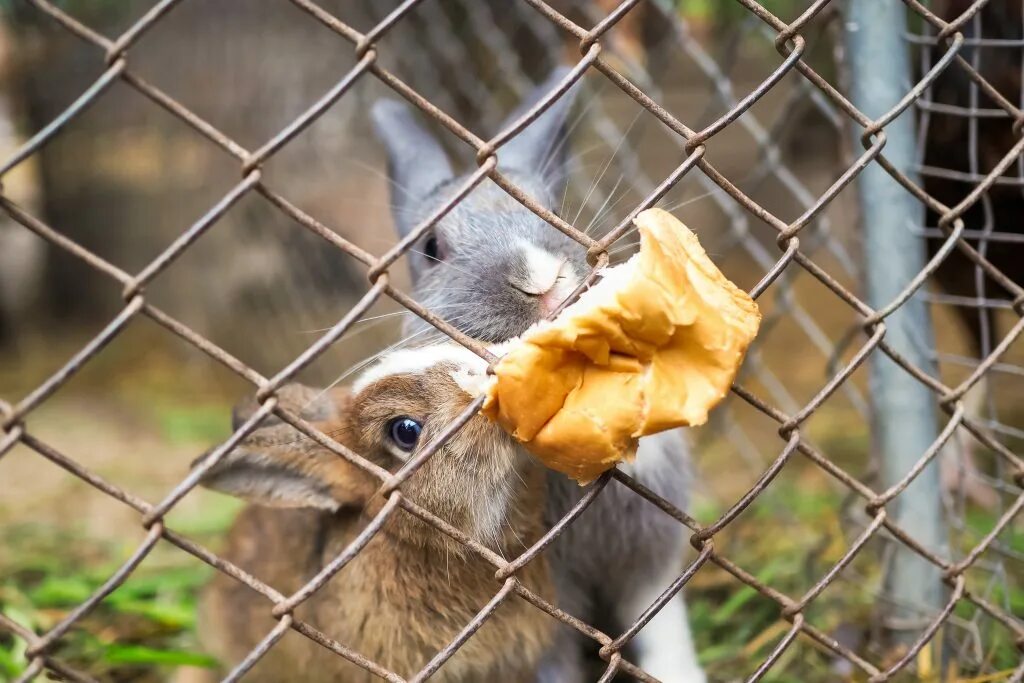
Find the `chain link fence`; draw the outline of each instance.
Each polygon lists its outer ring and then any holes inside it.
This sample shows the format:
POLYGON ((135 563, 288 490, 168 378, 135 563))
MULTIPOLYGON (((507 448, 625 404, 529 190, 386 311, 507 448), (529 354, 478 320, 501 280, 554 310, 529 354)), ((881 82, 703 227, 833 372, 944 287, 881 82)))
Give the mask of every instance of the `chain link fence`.
MULTIPOLYGON (((349 59, 330 87, 304 99, 300 116, 258 111, 279 124, 269 136, 248 130, 244 144, 136 68, 151 44, 180 50, 180 36, 158 31, 180 12, 213 12, 181 0, 161 0, 103 34, 59 3, 30 0, 15 5, 17 14, 73 37, 97 58, 99 75, 0 165, 0 180, 53 146, 93 109, 129 94, 173 117, 178 133, 232 160, 215 168, 230 184, 186 230, 159 240, 136 236, 159 253, 128 269, 103 254, 102 235, 82 239, 70 214, 52 220, 0 193, 2 212, 64 256, 120 288, 120 299, 89 290, 118 303, 100 332, 22 398, 0 397, 0 458, 16 447, 30 450, 136 512, 147 535, 134 554, 88 598, 41 634, 0 613, 0 627, 25 643, 28 666, 17 680, 32 680, 45 672, 67 680, 94 680, 61 660, 60 644, 163 543, 175 546, 261 594, 278 624, 226 678, 239 680, 291 630, 386 680, 406 680, 294 614, 355 552, 348 552, 294 595, 285 595, 172 527, 167 518, 208 470, 272 414, 375 478, 388 503, 351 547, 356 551, 393 515, 413 513, 495 568, 494 597, 451 643, 408 680, 424 680, 437 671, 504 601, 522 599, 593 641, 607 665, 602 681, 622 674, 654 681, 622 654, 650 613, 622 633, 605 633, 559 609, 521 583, 515 574, 556 540, 557 526, 516 559, 501 558, 402 494, 402 484, 442 445, 435 442, 397 474, 383 472, 281 404, 276 393, 329 351, 352 342, 373 307, 389 301, 485 357, 488 351, 411 297, 405 284, 403 256, 459 201, 487 178, 580 246, 596 273, 629 253, 631 217, 655 204, 679 212, 732 277, 750 290, 765 311, 764 329, 728 402, 718 411, 697 457, 709 471, 715 461, 742 462, 750 475, 726 494, 728 503, 705 522, 670 505, 618 470, 607 473, 592 487, 626 486, 690 529, 696 556, 657 605, 717 567, 733 592, 750 591, 777 606, 777 627, 749 635, 765 649, 743 668, 748 681, 781 674, 804 645, 828 654, 836 677, 884 681, 915 673, 924 678, 938 655, 950 657, 985 680, 1024 681, 1024 625, 1017 615, 1024 554, 1020 539, 1024 463, 1018 454, 1023 431, 1013 412, 1024 299, 1016 249, 1024 180, 1021 73, 1024 68, 1024 23, 1014 2, 953 0, 933 7, 903 0, 909 31, 899 39, 920 61, 911 83, 873 117, 848 98, 851 57, 842 50, 846 6, 829 0, 801 3, 785 21, 754 0, 737 0, 730 41, 711 51, 673 7, 653 2, 469 2, 335 3, 292 0, 308 32, 327 30, 349 59), (112 482, 33 432, 32 414, 141 317, 198 350, 253 387, 260 409, 155 504, 112 482), (367 103, 359 88, 366 83, 414 104, 441 131, 452 153, 474 158, 477 169, 451 200, 397 243, 373 244, 362 234, 317 218, 304 206, 329 200, 302 194, 303 160, 333 140, 320 126, 329 111, 359 112, 367 103), (174 313, 151 294, 163 279, 202 277, 243 239, 236 226, 253 214, 236 210, 256 198, 288 232, 303 233, 293 251, 325 253, 322 269, 345 273, 342 288, 321 287, 324 301, 347 299, 346 313, 306 348, 283 343, 267 355, 229 350, 231 335, 202 318, 174 313), (842 492, 843 545, 795 591, 782 590, 762 566, 744 566, 733 532, 748 524, 764 535, 785 535, 782 519, 760 514, 759 501, 800 465, 842 492), (557 215, 544 207, 497 170, 502 147, 580 80, 587 89, 565 206, 557 215), (858 209, 851 185, 866 173, 882 172, 922 213, 907 229, 929 241, 931 258, 885 300, 867 303, 862 284, 882 259, 862 246, 852 217, 858 209), (902 605, 898 586, 878 580, 879 630, 899 634, 897 647, 883 646, 887 638, 851 638, 814 611, 846 582, 867 581, 902 552, 930 569, 944 588, 932 609, 902 605), (869 422, 878 420, 879 383, 866 379, 866 361, 913 381, 942 423, 924 447, 903 454, 904 469, 887 477, 884 458, 864 459, 869 422), (887 325, 912 302, 929 302, 938 334, 923 365, 893 341, 887 325), (493 137, 483 138, 564 54, 574 54, 573 71, 539 105, 493 137), (943 499, 942 519, 953 531, 938 547, 918 536, 902 502, 919 495, 943 499), (907 167, 887 156, 887 132, 907 112, 917 113, 918 157, 907 167), (954 463, 941 491, 919 486, 941 461, 954 463), (173 266, 206 249, 218 255, 181 272, 173 266), (1011 665, 990 655, 996 641, 1010 644, 1011 665), (630 21, 642 22, 644 40, 631 43, 630 21), (943 330, 965 328, 967 344, 943 330)), ((241 309, 238 299, 225 299, 216 318, 241 309)), ((595 498, 591 494, 567 515, 573 519, 595 498)))

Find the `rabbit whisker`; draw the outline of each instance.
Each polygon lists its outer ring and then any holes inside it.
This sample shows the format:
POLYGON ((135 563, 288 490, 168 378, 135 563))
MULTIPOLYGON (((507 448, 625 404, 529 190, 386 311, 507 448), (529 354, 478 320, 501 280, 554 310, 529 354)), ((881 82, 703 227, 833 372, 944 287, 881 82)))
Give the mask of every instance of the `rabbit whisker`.
MULTIPOLYGON (((360 325, 368 322, 405 314, 409 312, 404 310, 361 319, 355 322, 352 326, 360 325)), ((312 334, 325 332, 333 328, 333 325, 325 328, 296 331, 300 334, 312 334)))
POLYGON ((586 116, 599 100, 598 95, 605 85, 603 79, 599 83, 597 89, 590 101, 585 104, 565 131, 560 137, 559 141, 552 148, 546 156, 540 168, 540 176, 545 176, 552 162, 559 155, 570 139, 578 126, 582 123, 586 116))
POLYGON ((617 244, 614 248, 608 250, 609 255, 614 254, 639 246, 641 242, 639 240, 637 241, 617 244))
POLYGON ((725 191, 720 188, 711 190, 691 198, 683 199, 667 207, 660 207, 670 212, 716 195, 724 194, 725 191))
POLYGON ((604 229, 605 223, 614 215, 611 211, 623 201, 629 194, 629 189, 627 188, 620 196, 620 197, 613 202, 608 208, 605 216, 601 218, 595 227, 594 232, 600 235, 607 233, 604 229))
POLYGON ((440 265, 443 265, 457 271, 472 277, 476 277, 473 274, 466 270, 455 266, 450 263, 440 259, 435 258, 415 249, 410 248, 406 251, 419 254, 430 260, 440 265))
POLYGON ((387 173, 383 172, 376 166, 371 165, 358 159, 351 159, 351 163, 367 171, 373 175, 386 181, 392 187, 400 191, 408 198, 415 199, 415 195, 406 187, 392 179, 387 173))
POLYGON ((559 211, 557 215, 562 216, 566 215, 566 204, 568 197, 568 190, 573 173, 581 169, 586 168, 582 161, 583 158, 606 147, 600 143, 596 143, 588 147, 575 153, 572 159, 566 160, 563 170, 556 174, 549 175, 550 185, 554 186, 564 180, 563 193, 559 211))
MULTIPOLYGON (((443 331, 428 324, 428 326, 414 335, 411 335, 400 343, 403 346, 408 344, 412 338, 424 333, 430 333, 420 341, 425 345, 437 342, 447 342, 452 341, 451 337, 443 331)), ((449 318, 443 318, 442 321, 450 325, 471 317, 472 313, 467 313, 462 315, 449 318)))
MULTIPOLYGON (((670 212, 682 207, 710 197, 725 194, 725 190, 721 188, 717 187, 689 199, 683 199, 676 203, 668 207, 660 207, 670 212)), ((754 178, 758 172, 752 172, 734 182, 737 187, 754 178)), ((659 200, 658 204, 662 203, 659 200)))
POLYGON ((625 175, 620 173, 619 177, 609 193, 606 196, 604 201, 594 214, 583 233, 590 235, 591 231, 602 217, 606 210, 610 212, 621 199, 627 195, 625 191, 610 207, 608 204, 618 189, 625 175))
MULTIPOLYGON (((371 323, 353 331, 347 333, 344 338, 348 341, 369 331, 376 330, 381 324, 390 321, 385 318, 374 320, 369 322, 371 323)), ((358 322, 353 325, 360 324, 358 322)))
MULTIPOLYGON (((377 320, 359 330, 351 333, 345 338, 349 339, 362 333, 363 332, 374 328, 381 323, 387 321, 383 319, 393 316, 416 316, 410 309, 397 312, 376 316, 377 320)), ((437 312, 458 307, 458 304, 438 304, 430 307, 432 311, 437 312)), ((365 319, 356 323, 369 321, 373 319, 365 319)))
POLYGON ((450 553, 449 540, 447 536, 443 537, 445 552, 445 562, 446 576, 449 588, 451 588, 450 561, 450 553))
MULTIPOLYGON (((396 316, 401 316, 414 315, 410 310, 401 310, 361 319, 353 323, 352 327, 358 326, 367 323, 371 323, 345 335, 345 339, 350 340, 368 330, 374 329, 387 320, 396 316)), ((431 310, 438 311, 459 307, 457 304, 431 306, 431 310)), ((333 328, 331 327, 319 329, 298 331, 299 334, 311 334, 325 332, 333 328)), ((474 292, 467 289, 466 292, 474 292)))
POLYGON ((516 539, 524 549, 528 549, 528 547, 517 532, 513 526, 509 521, 506 515, 505 523, 516 539))
MULTIPOLYGON (((666 206, 659 206, 660 202, 656 203, 655 207, 660 208, 665 211, 671 213, 681 208, 716 195, 724 194, 724 190, 720 189, 711 190, 691 198, 681 200, 673 204, 666 206)), ((620 239, 634 233, 637 229, 634 224, 630 229, 623 233, 620 239)), ((609 251, 610 254, 614 252, 609 251)))
POLYGON ((565 207, 566 201, 568 194, 568 190, 570 181, 567 177, 563 186, 563 192, 558 215, 563 216, 565 212, 565 207))
POLYGON ((584 207, 588 202, 614 160, 622 146, 627 139, 629 134, 636 123, 638 121, 643 110, 641 109, 634 117, 630 124, 623 133, 612 154, 606 162, 599 174, 592 184, 584 199, 576 216, 572 222, 574 226, 577 222, 584 207))

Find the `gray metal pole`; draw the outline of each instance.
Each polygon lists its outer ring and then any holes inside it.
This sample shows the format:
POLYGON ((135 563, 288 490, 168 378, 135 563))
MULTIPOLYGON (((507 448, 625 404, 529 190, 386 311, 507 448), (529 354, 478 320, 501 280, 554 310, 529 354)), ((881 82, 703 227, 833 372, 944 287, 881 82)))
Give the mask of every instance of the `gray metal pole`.
MULTIPOLYGON (((925 244, 911 229, 922 224, 924 207, 876 164, 870 164, 858 178, 869 303, 878 309, 893 300, 926 263, 925 244)), ((910 59, 903 37, 906 30, 906 6, 899 0, 849 0, 845 28, 852 100, 859 109, 875 120, 892 108, 912 86, 910 59)), ((886 487, 902 479, 938 435, 935 396, 882 353, 873 353, 870 373, 875 447, 882 460, 882 471, 886 487)), ((893 603, 885 618, 890 634, 898 643, 912 640, 944 599, 939 569, 911 551, 901 547, 895 551, 886 579, 886 590, 893 603)), ((941 506, 938 462, 934 462, 886 508, 899 525, 926 547, 939 552, 947 543, 941 506)), ((913 363, 925 369, 931 366, 929 352, 934 346, 928 306, 916 295, 886 319, 886 341, 913 363)), ((883 153, 897 168, 914 179, 915 141, 913 108, 885 127, 887 142, 883 153)), ((857 126, 857 149, 862 130, 857 126)))

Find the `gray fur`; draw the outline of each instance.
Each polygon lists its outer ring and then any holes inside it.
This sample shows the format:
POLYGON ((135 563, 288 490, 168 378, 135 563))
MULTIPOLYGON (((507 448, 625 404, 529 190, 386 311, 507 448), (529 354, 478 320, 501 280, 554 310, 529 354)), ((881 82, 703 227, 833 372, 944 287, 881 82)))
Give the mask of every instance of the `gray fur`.
MULTIPOLYGON (((441 262, 413 268, 416 299, 470 336, 488 342, 499 342, 519 334, 540 317, 540 308, 536 297, 526 294, 513 286, 525 265, 521 242, 525 241, 547 252, 566 259, 572 266, 576 277, 581 279, 586 272, 585 251, 581 246, 554 229, 506 194, 489 179, 482 184, 451 212, 435 230, 443 258, 441 262)), ((406 334, 428 329, 429 324, 414 316, 406 327, 406 334)), ((527 182, 528 178, 513 176, 514 182, 527 182)), ((427 260, 413 253, 413 260, 427 260)))
MULTIPOLYGON (((568 155, 568 145, 562 144, 565 140, 565 126, 575 98, 577 87, 573 85, 564 95, 550 103, 544 112, 498 150, 499 170, 526 173, 541 172, 544 184, 550 185, 563 171, 568 155)), ((555 89, 571 70, 565 67, 558 67, 545 79, 503 123, 501 131, 516 122, 555 89)))
MULTIPOLYGON (((420 257, 412 263, 416 299, 473 338, 496 343, 519 335, 542 316, 536 300, 514 287, 518 271, 524 267, 521 245, 524 241, 568 262, 577 280, 586 274, 585 250, 534 215, 488 180, 451 211, 435 230, 441 252, 439 264, 420 257)), ((640 614, 622 615, 621 604, 631 604, 639 588, 663 579, 674 564, 682 572, 687 528, 618 483, 613 481, 549 550, 560 607, 587 622, 600 625, 614 638, 640 614)), ((571 101, 568 94, 498 152, 499 166, 515 183, 555 211, 555 180, 563 175, 566 145, 561 145, 571 101)), ((685 510, 690 483, 689 451, 682 432, 676 431, 644 439, 634 473, 638 480, 680 508, 685 510)), ((538 674, 538 683, 569 683, 591 679, 582 669, 582 642, 569 632, 562 634, 538 674), (576 649, 566 645, 565 639, 578 641, 576 649)), ((549 496, 546 517, 549 526, 562 517, 580 498, 584 490, 561 474, 551 471, 548 478, 549 496)), ((462 182, 464 176, 440 182, 432 196, 422 198, 418 206, 401 199, 395 202, 395 222, 401 232, 410 220, 421 220, 462 182)), ((566 71, 558 70, 509 118, 512 122, 554 87, 566 71)), ((405 333, 423 331, 428 324, 411 315, 405 333)), ((702 675, 663 679, 668 683, 695 683, 702 675)), ((396 183, 411 174, 394 166, 390 171, 396 183)), ((412 134, 396 139, 417 139, 421 145, 437 145, 412 134)))
MULTIPOLYGON (((495 343, 519 334, 540 317, 538 299, 510 286, 524 266, 521 245, 524 241, 568 261, 578 279, 585 276, 585 249, 546 223, 486 178, 423 239, 408 256, 417 300, 474 338, 495 343), (428 237, 436 238, 441 254, 440 263, 423 255, 428 237)), ((378 134, 388 150, 394 223, 400 234, 406 234, 455 192, 469 174, 452 179, 446 159, 443 166, 436 158, 444 155, 440 145, 426 134, 407 105, 390 101, 377 103, 372 110, 378 134), (412 144, 430 151, 413 151, 412 144), (433 189, 429 195, 422 194, 425 187, 433 189)), ((544 205, 554 206, 553 182, 564 175, 565 147, 563 138, 565 120, 575 92, 575 87, 498 151, 499 167, 505 175, 544 205)), ((526 103, 534 103, 566 73, 560 68, 526 103)), ((415 316, 408 326, 406 333, 426 331, 430 326, 415 316)), ((530 109, 527 105, 509 117, 506 126, 530 109)))
POLYGON ((414 209, 432 194, 440 184, 452 177, 452 170, 444 150, 422 125, 409 106, 396 101, 384 100, 375 104, 371 113, 375 130, 379 138, 385 143, 388 157, 388 171, 393 184, 392 201, 398 231, 403 237, 415 226, 414 209))
MULTIPOLYGON (((669 587, 663 580, 668 566, 676 565, 680 575, 684 568, 683 559, 687 552, 687 528, 620 483, 612 480, 575 522, 568 527, 551 548, 551 565, 561 608, 616 637, 642 613, 622 614, 615 611, 631 602, 630 595, 641 586, 655 584, 659 591, 669 587)), ((682 430, 674 430, 643 439, 636 463, 625 467, 630 475, 681 510, 687 509, 692 478, 688 439, 682 430)), ((565 476, 551 472, 548 478, 547 522, 550 527, 564 516, 587 491, 565 476)), ((703 683, 702 676, 676 679, 662 678, 666 683, 703 683)), ((595 680, 602 670, 587 671, 588 680, 595 680)), ((551 654, 555 662, 565 662, 564 655, 551 654)), ((552 677, 537 683, 558 683, 559 677, 552 677)), ((590 645, 580 636, 578 648, 590 645)))

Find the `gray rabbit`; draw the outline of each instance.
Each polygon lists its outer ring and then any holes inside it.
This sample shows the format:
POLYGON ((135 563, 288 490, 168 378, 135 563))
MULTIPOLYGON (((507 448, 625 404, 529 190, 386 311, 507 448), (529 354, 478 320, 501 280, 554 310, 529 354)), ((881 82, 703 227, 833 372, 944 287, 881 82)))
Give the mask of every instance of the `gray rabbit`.
MULTIPOLYGON (((445 216, 410 253, 415 298, 471 337, 497 343, 520 334, 551 311, 576 288, 587 272, 584 249, 521 205, 488 178, 445 216)), ((548 549, 560 607, 617 637, 681 574, 686 550, 686 528, 618 482, 612 481, 590 506, 548 549)), ((387 150, 394 220, 398 233, 404 237, 467 178, 454 173, 445 152, 409 106, 390 100, 377 102, 373 110, 374 127, 387 150)), ((498 169, 546 207, 557 211, 556 190, 563 183, 567 161, 566 125, 576 86, 498 151, 498 169)), ((647 672, 666 683, 703 683, 705 676, 697 661, 681 592, 677 594, 634 639, 627 654, 647 672)), ((621 468, 679 508, 686 508, 690 479, 690 460, 685 435, 678 430, 642 439, 636 462, 621 468)), ((566 627, 539 669, 539 683, 576 683, 587 679, 585 643, 566 627)), ((554 525, 586 492, 560 473, 549 472, 546 521, 554 525)), ((505 123, 510 124, 555 87, 569 70, 557 68, 505 123)), ((410 316, 404 332, 424 339, 432 328, 416 316, 410 316)))

